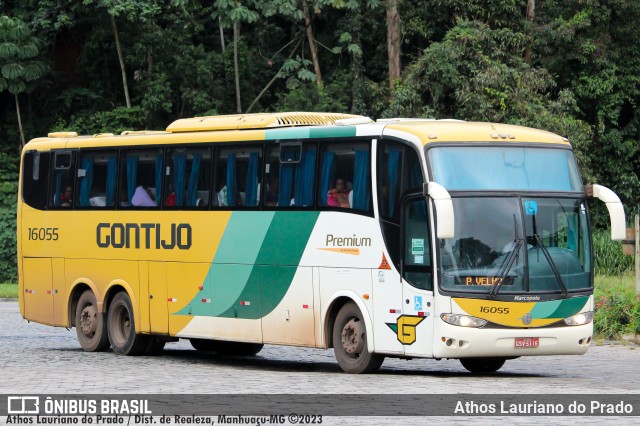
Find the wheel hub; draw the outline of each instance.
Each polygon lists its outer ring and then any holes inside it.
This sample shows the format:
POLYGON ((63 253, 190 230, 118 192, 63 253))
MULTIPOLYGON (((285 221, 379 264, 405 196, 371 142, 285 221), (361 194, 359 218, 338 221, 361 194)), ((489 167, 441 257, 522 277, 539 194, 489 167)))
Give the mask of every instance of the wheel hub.
POLYGON ((351 318, 344 326, 341 335, 342 346, 347 354, 354 355, 362 353, 364 345, 364 331, 362 323, 351 318))
POLYGON ((84 335, 90 336, 94 335, 96 331, 97 327, 97 308, 93 305, 89 305, 82 310, 80 322, 82 331, 84 335))

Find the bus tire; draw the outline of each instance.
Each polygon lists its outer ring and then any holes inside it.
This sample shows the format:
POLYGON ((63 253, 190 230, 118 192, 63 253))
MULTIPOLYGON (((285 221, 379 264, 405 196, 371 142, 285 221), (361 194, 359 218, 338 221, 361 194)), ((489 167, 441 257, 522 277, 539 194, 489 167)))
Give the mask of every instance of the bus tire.
POLYGON ((502 358, 465 358, 459 360, 465 369, 472 373, 490 373, 498 371, 505 363, 506 359, 502 358))
POLYGON ((107 323, 105 315, 98 310, 97 301, 95 296, 92 290, 87 289, 81 295, 76 306, 74 323, 76 330, 78 340, 83 350, 87 352, 101 352, 106 351, 109 347, 109 340, 107 330, 107 323))
POLYGON ((116 294, 110 304, 108 312, 108 333, 109 339, 113 352, 120 355, 127 355, 136 356, 145 353, 149 345, 149 339, 152 337, 148 335, 136 334, 134 313, 130 299, 126 292, 122 291, 116 294))
POLYGON ((354 302, 347 302, 339 311, 334 324, 333 331, 333 341, 334 353, 340 367, 344 372, 356 374, 363 373, 369 373, 377 371, 384 361, 384 356, 379 354, 368 352, 366 328, 363 318, 363 316, 358 307, 354 302))

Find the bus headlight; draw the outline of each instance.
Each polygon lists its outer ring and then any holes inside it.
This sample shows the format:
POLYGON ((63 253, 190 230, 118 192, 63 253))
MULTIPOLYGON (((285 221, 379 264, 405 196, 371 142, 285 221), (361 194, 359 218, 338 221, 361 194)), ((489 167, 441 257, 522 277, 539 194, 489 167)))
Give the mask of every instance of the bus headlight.
POLYGON ((481 327, 487 324, 487 320, 482 319, 466 315, 458 314, 446 313, 441 315, 441 319, 446 322, 453 325, 465 327, 481 327))
POLYGON ((574 326, 587 324, 593 321, 593 312, 591 311, 579 313, 575 315, 564 319, 565 323, 570 326, 574 326))

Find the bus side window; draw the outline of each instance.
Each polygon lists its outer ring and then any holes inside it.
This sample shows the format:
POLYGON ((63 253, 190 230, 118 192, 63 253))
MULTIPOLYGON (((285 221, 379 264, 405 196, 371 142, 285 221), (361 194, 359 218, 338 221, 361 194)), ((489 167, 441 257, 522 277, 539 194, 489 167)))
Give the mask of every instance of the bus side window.
POLYGON ((320 206, 353 209, 363 211, 371 211, 371 189, 370 144, 366 142, 348 140, 340 143, 331 143, 324 146, 322 152, 320 160, 320 179, 318 201, 320 206))
POLYGON ((117 152, 112 152, 81 152, 77 174, 78 180, 76 199, 75 202, 78 207, 87 208, 115 207, 115 198, 117 178, 117 152))
POLYGON ((412 148, 401 143, 382 140, 378 145, 377 175, 378 185, 378 205, 380 212, 382 231, 389 254, 394 265, 399 266, 400 256, 400 202, 402 195, 411 189, 420 189, 424 180, 417 152, 412 148))
POLYGON ((216 151, 215 162, 214 192, 212 192, 212 205, 223 208, 254 208, 259 206, 261 186, 261 167, 262 145, 248 145, 243 147, 221 148, 216 151))
POLYGON ((211 152, 209 148, 202 148, 192 149, 176 147, 168 151, 165 173, 164 207, 179 208, 190 207, 205 208, 209 205, 210 197, 211 152))
POLYGON ((74 167, 75 153, 68 151, 55 151, 53 154, 54 167, 52 168, 51 181, 49 196, 49 206, 53 208, 58 208, 67 209, 72 208, 73 204, 74 182, 74 175, 75 165, 74 167))
POLYGON ((397 223, 400 218, 400 197, 410 189, 417 189, 421 188, 424 178, 422 172, 418 155, 414 149, 405 145, 395 142, 383 142, 379 145, 378 168, 378 183, 379 205, 381 216, 386 217, 397 223))
POLYGON ((23 178, 22 197, 25 203, 32 207, 40 210, 45 209, 47 202, 47 192, 49 180, 49 168, 51 155, 47 152, 41 152, 31 151, 24 154, 22 172, 23 178))
POLYGON ((268 149, 265 167, 266 185, 264 196, 264 205, 268 207, 288 208, 293 207, 313 207, 316 176, 316 145, 311 143, 300 144, 286 143, 281 145, 273 146, 268 149))
POLYGON ((121 156, 120 163, 119 190, 119 206, 124 207, 151 208, 159 206, 162 199, 162 185, 163 157, 161 149, 152 149, 148 150, 138 150, 124 151, 121 156))

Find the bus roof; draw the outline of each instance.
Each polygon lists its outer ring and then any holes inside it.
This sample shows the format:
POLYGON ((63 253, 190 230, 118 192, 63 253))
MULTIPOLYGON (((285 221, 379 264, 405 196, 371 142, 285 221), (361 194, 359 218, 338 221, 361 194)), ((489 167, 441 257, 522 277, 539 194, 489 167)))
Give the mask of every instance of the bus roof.
POLYGON ((568 145, 568 140, 551 132, 513 125, 484 122, 468 122, 457 120, 414 119, 398 118, 373 121, 367 117, 348 114, 305 112, 242 114, 180 119, 170 124, 165 131, 126 131, 119 135, 104 133, 88 136, 79 136, 74 132, 62 132, 50 133, 47 138, 38 138, 29 142, 27 149, 43 149, 120 146, 172 143, 276 140, 316 138, 329 138, 349 136, 393 136, 411 139, 421 145, 457 142, 547 143, 568 145))

